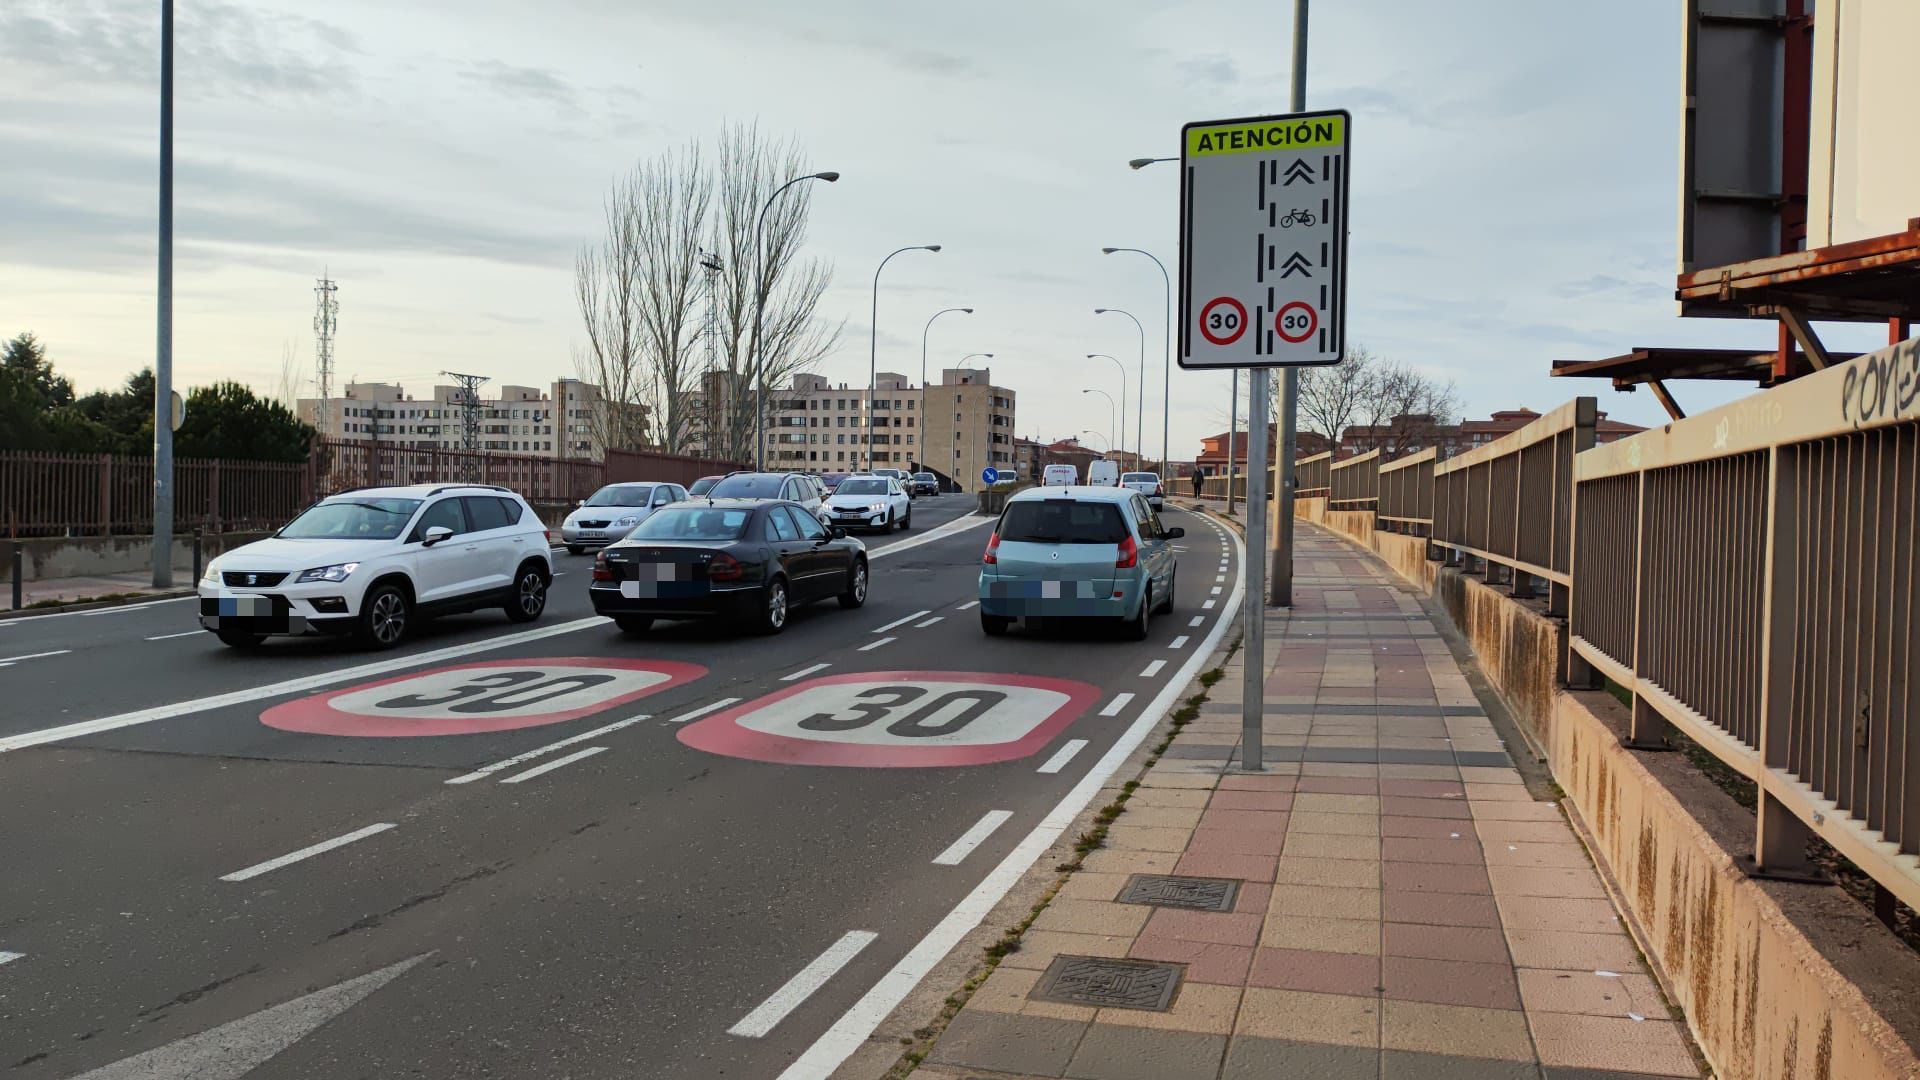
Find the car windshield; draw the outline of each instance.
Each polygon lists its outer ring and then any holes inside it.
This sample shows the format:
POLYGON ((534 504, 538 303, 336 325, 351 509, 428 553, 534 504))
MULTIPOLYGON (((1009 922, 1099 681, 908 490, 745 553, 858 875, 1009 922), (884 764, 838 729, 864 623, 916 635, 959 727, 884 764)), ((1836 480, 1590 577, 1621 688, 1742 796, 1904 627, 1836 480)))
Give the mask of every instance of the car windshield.
POLYGON ((716 498, 751 498, 768 499, 781 497, 786 477, 782 474, 744 474, 725 477, 716 483, 706 494, 716 498))
POLYGON ((748 508, 686 507, 668 507, 655 513, 629 535, 629 540, 682 540, 723 541, 739 539, 752 512, 748 508))
POLYGON ((1159 478, 1157 474, 1141 472, 1125 473, 1122 478, 1123 483, 1146 483, 1159 484, 1159 478))
POLYGON ((717 482, 719 477, 704 477, 695 481, 688 490, 692 496, 704 496, 717 482))
POLYGON ((1015 502, 1009 505, 1000 523, 998 532, 1001 542, 1118 544, 1129 534, 1118 505, 1110 502, 1097 502, 1066 499, 1046 499, 1015 502))
POLYGON ((885 494, 887 490, 886 481, 875 478, 851 478, 839 484, 836 490, 836 494, 843 495, 874 495, 885 494))
POLYGON ((586 500, 585 505, 589 507, 643 507, 648 505, 652 491, 652 485, 644 484, 616 484, 603 487, 586 500))
POLYGON ((399 536, 421 504, 421 500, 404 498, 330 499, 311 507, 285 526, 278 534, 282 539, 344 539, 389 540, 399 536))

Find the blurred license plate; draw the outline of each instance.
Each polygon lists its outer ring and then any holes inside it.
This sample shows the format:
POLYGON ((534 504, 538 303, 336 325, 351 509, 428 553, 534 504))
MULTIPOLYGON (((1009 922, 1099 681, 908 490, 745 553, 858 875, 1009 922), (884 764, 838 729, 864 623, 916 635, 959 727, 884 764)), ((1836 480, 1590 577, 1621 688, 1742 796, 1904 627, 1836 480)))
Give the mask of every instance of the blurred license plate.
POLYGON ((636 564, 637 579, 620 582, 622 595, 628 599, 651 598, 668 598, 704 595, 710 590, 707 582, 693 579, 694 566, 688 564, 666 563, 647 564, 636 564))
POLYGON ((990 596, 1001 598, 1040 599, 1055 599, 1093 596, 1092 581, 1029 580, 990 582, 990 596))
POLYGON ((212 613, 224 617, 265 617, 274 615, 274 606, 271 596, 234 596, 218 598, 217 611, 212 613))

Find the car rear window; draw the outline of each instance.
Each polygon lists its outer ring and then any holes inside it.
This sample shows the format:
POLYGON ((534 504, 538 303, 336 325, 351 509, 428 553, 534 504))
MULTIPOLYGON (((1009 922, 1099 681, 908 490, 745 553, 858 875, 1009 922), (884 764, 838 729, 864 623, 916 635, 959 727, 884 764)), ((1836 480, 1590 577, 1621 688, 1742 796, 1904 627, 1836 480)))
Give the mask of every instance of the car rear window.
POLYGON ((781 474, 749 474, 723 478, 706 493, 712 498, 751 498, 768 499, 784 497, 785 476, 781 474))
POLYGON ((753 511, 745 508, 686 507, 670 506, 656 512, 630 534, 630 539, 727 541, 740 538, 753 511))
POLYGON ((999 535, 1003 542, 1069 543, 1120 543, 1129 533, 1119 507, 1114 503, 1059 499, 1047 499, 1011 503, 1000 522, 999 535))
POLYGON ((1159 478, 1157 474, 1139 472, 1125 473, 1122 479, 1124 483, 1159 483, 1159 478))

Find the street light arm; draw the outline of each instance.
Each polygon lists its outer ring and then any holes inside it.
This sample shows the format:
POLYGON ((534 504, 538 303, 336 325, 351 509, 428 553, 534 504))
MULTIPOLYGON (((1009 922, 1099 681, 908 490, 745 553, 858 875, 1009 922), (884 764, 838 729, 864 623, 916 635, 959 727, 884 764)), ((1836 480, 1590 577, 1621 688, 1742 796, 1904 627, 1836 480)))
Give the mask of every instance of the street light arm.
POLYGON ((867 469, 873 468, 874 423, 877 397, 877 311, 878 289, 881 273, 888 262, 898 254, 913 250, 925 250, 938 253, 940 245, 931 245, 911 245, 895 250, 882 259, 874 275, 870 321, 870 365, 869 394, 867 400, 867 414, 865 460, 867 469))
POLYGON ((1152 260, 1162 275, 1165 288, 1165 322, 1163 344, 1165 352, 1163 359, 1163 440, 1161 460, 1161 468, 1165 469, 1169 452, 1170 428, 1170 392, 1172 297, 1171 280, 1164 263, 1155 255, 1143 249, 1127 247, 1110 247, 1102 249, 1104 253, 1129 252, 1143 255, 1152 260))
POLYGON ((765 215, 779 195, 796 184, 815 179, 834 183, 841 177, 838 171, 824 171, 793 178, 776 188, 763 203, 756 216, 753 237, 756 280, 754 314, 751 342, 751 364, 749 374, 754 390, 754 436, 753 459, 756 468, 764 467, 764 439, 765 405, 764 362, 761 352, 762 319, 767 290, 766 259, 762 251, 762 235, 765 215))
MULTIPOLYGON (((919 412, 919 449, 924 454, 926 436, 925 401, 928 342, 931 327, 934 321, 942 315, 955 312, 972 314, 975 309, 968 307, 947 308, 935 312, 929 319, 923 331, 923 354, 920 372, 921 376, 918 408, 919 412)), ((908 454, 910 461, 915 455, 908 454)), ((924 455, 920 461, 924 464, 924 455)))

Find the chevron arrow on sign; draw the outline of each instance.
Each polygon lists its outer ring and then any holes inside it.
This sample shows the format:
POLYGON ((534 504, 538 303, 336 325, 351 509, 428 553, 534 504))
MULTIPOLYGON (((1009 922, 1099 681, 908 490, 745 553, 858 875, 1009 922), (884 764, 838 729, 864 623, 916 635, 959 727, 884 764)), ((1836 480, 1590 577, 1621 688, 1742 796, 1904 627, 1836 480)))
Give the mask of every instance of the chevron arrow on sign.
POLYGON ((1294 252, 1282 265, 1282 279, 1290 277, 1297 273, 1309 277, 1313 277, 1308 260, 1300 252, 1294 252))
POLYGON ((1298 180, 1304 180, 1310 185, 1314 184, 1313 171, 1303 159, 1297 159, 1285 172, 1283 186, 1290 186, 1298 180))

